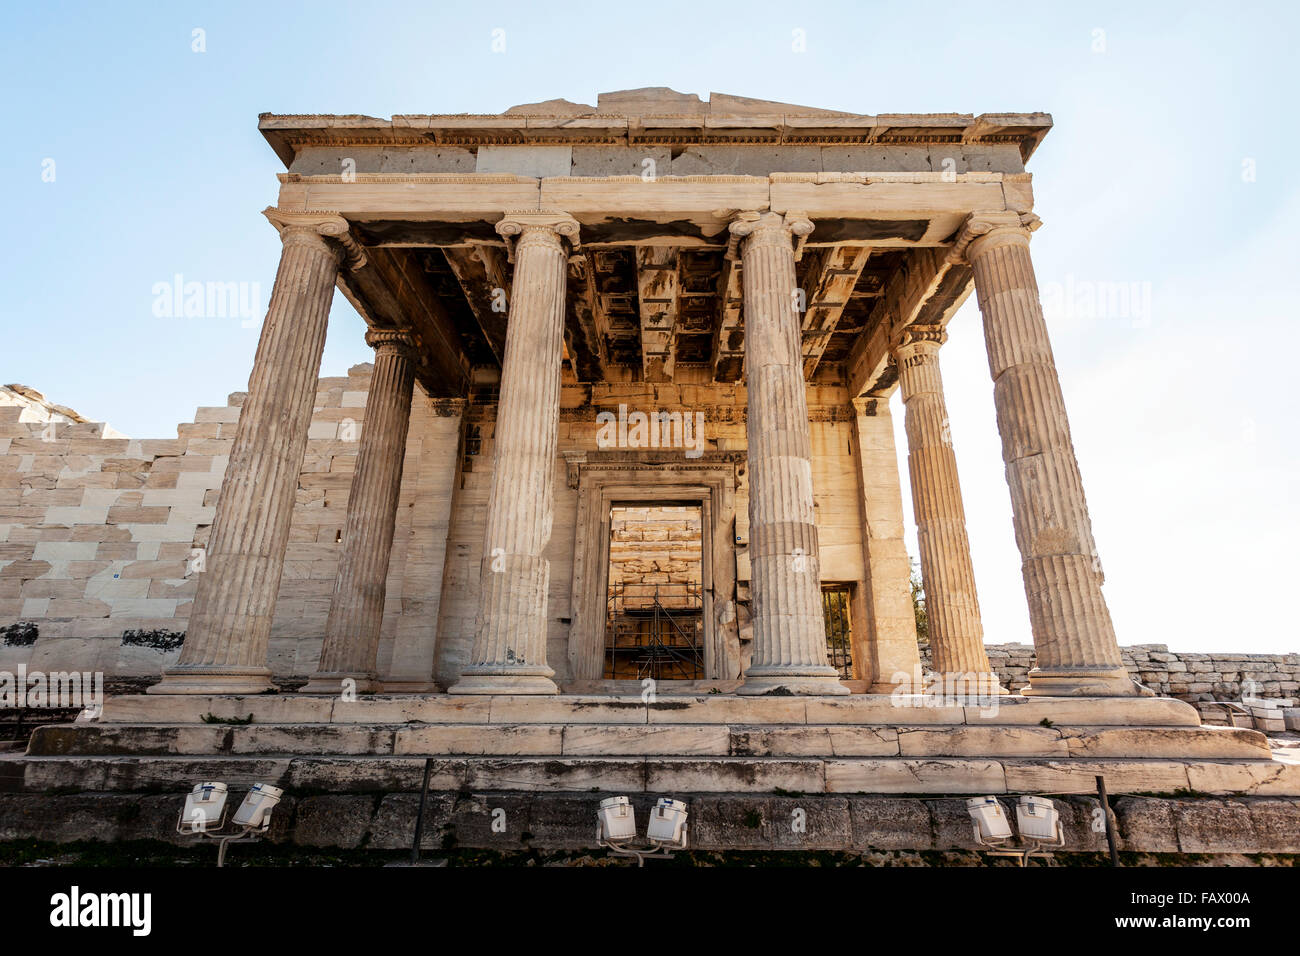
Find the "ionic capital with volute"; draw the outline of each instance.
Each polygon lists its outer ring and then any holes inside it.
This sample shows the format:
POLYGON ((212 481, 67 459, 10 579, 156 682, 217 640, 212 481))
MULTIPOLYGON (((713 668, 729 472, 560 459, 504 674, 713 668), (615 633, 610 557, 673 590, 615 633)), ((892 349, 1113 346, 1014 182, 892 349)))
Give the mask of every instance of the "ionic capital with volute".
POLYGON ((362 246, 352 234, 349 222, 337 212, 325 210, 286 210, 275 207, 267 207, 262 213, 279 231, 283 242, 287 244, 296 241, 317 242, 324 239, 326 245, 351 270, 358 270, 367 264, 367 257, 362 246))
POLYGON ((417 339, 413 333, 404 330, 380 328, 372 328, 365 331, 365 343, 378 353, 382 350, 390 351, 400 355, 410 361, 418 363, 417 339))
POLYGON ((964 222, 958 233, 948 257, 948 262, 969 263, 989 249, 1008 243, 1020 243, 1028 246, 1030 235, 1041 226, 1041 219, 1033 212, 1018 212, 1011 210, 973 211, 964 222))
POLYGON ((568 213, 552 210, 505 211, 502 219, 495 224, 495 231, 506 240, 509 261, 513 262, 518 248, 534 243, 563 249, 563 240, 568 240, 570 251, 580 247, 580 223, 568 213))
POLYGON ((933 325, 910 325, 902 329, 892 351, 901 362, 917 352, 936 352, 947 340, 947 333, 942 327, 933 325))
POLYGON ((772 212, 743 211, 729 225, 730 239, 726 256, 734 262, 738 257, 739 244, 744 241, 750 244, 761 243, 789 243, 793 238, 796 263, 800 260, 806 240, 816 226, 803 212, 788 211, 783 214, 772 212))

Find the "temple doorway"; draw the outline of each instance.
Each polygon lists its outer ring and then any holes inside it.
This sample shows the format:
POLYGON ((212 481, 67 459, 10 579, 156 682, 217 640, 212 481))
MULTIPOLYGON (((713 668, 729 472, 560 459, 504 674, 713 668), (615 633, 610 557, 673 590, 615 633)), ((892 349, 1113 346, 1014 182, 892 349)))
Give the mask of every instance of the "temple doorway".
POLYGON ((603 678, 618 680, 698 680, 706 677, 703 575, 703 510, 700 502, 651 502, 615 502, 610 507, 603 678))

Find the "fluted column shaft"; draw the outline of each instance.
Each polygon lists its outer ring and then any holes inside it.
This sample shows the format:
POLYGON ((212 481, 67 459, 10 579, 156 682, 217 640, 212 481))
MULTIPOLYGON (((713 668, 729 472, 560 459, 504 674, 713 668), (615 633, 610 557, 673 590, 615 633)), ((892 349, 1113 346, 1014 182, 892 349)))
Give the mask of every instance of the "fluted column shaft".
POLYGON ((318 668, 303 691, 309 693, 338 693, 349 679, 357 692, 375 692, 382 689, 377 677, 377 662, 387 579, 407 440, 417 357, 411 335, 393 330, 370 330, 365 339, 376 352, 357 458, 348 500, 343 545, 318 668))
POLYGON ((336 218, 313 223, 303 217, 282 222, 282 254, 218 501, 184 643, 177 665, 165 670, 162 681, 149 689, 151 693, 260 693, 272 688, 268 659, 268 643, 314 402, 331 301, 344 250, 321 232, 347 227, 336 218))
POLYGON ((493 461, 480 580, 480 604, 470 661, 450 693, 544 694, 557 692, 546 658, 549 563, 542 555, 552 530, 554 476, 557 447, 567 261, 564 237, 577 238, 577 222, 564 215, 508 215, 496 228, 507 239, 517 236, 508 325, 493 441, 493 461))
POLYGON ((918 539, 933 669, 947 681, 961 681, 974 692, 990 692, 997 688, 983 644, 983 633, 956 461, 951 439, 938 355, 946 334, 936 327, 908 327, 894 350, 905 414, 911 492, 918 539))
POLYGON ((730 228, 740 238, 747 398, 747 437, 750 489, 749 504, 753 607, 753 654, 738 694, 763 694, 779 689, 802 694, 847 694, 834 668, 828 665, 824 616, 821 600, 817 532, 814 518, 810 435, 801 348, 793 237, 810 234, 813 224, 800 216, 766 213, 737 220, 730 228))
POLYGON ((1139 691, 1123 665, 1111 618, 1101 590, 1102 579, 1081 479, 1029 251, 1029 232, 1037 223, 1036 216, 999 212, 972 215, 958 240, 957 254, 964 253, 972 265, 984 329, 997 415, 1037 659, 1026 694, 1129 696, 1139 691))

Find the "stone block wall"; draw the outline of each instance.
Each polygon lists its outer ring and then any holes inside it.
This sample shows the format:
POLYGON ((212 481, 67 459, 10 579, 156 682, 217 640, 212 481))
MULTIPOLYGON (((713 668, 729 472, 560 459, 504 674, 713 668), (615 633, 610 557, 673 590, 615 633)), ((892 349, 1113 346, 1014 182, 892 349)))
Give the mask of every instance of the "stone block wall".
MULTIPOLYGON (((979 865, 991 862, 974 839, 964 798, 936 796, 705 794, 676 793, 688 805, 688 852, 710 854, 702 862, 717 866, 716 853, 735 864, 774 862, 745 856, 756 852, 838 852, 863 857, 859 862, 916 865, 979 865), (795 809, 804 811, 806 828, 795 832, 788 824, 795 809)), ((1300 850, 1300 800, 1288 797, 1159 797, 1123 795, 1112 798, 1119 851, 1130 854, 1124 865, 1188 865, 1186 854, 1216 854, 1215 865, 1293 865, 1300 850)), ((508 855, 541 850, 595 849, 593 820, 603 792, 431 791, 424 807, 422 848, 436 856, 480 847, 508 855)), ((63 792, 55 793, 0 793, 0 841, 101 842, 152 840, 193 847, 193 841, 174 832, 179 799, 176 793, 63 792)), ((274 860, 267 844, 408 853, 420 804, 419 794, 397 787, 366 793, 344 785, 345 792, 285 795, 273 814, 265 843, 238 849, 240 860, 274 860)), ((1061 818, 1065 846, 1056 852, 1060 863, 1105 865, 1107 838, 1092 825, 1101 806, 1095 796, 1054 796, 1061 818)), ((636 793, 629 795, 638 821, 649 815, 653 796, 636 793)), ((209 866, 214 848, 199 856, 209 866)), ((1012 812, 1011 798, 1002 798, 1005 812, 1012 812)))
MULTIPOLYGON (((179 654, 244 393, 231 393, 225 406, 199 408, 193 422, 178 425, 176 439, 132 439, 66 410, 7 392, 0 404, 0 669, 95 670, 112 677, 154 677, 179 654)), ((336 572, 347 503, 372 366, 355 365, 347 375, 320 379, 299 486, 270 647, 271 668, 279 676, 306 676, 315 666, 336 572)), ((445 526, 449 489, 430 472, 429 462, 454 460, 460 440, 458 408, 452 424, 417 387, 390 583, 390 613, 386 618, 381 657, 401 671, 412 628, 433 634, 444 549, 436 528, 445 526), (423 600, 410 601, 414 589, 423 600)), ((423 666, 426 675, 432 659, 431 637, 423 666)))
POLYGON ((34 669, 77 668, 115 674, 157 669, 160 660, 173 655, 194 594, 197 555, 205 543, 226 462, 238 397, 233 395, 231 413, 217 416, 201 409, 197 422, 180 426, 175 439, 137 440, 114 436, 103 423, 44 420, 31 409, 15 405, 0 407, 0 625, 19 624, 29 628, 19 641, 8 631, 0 640, 0 667, 24 663, 34 669))

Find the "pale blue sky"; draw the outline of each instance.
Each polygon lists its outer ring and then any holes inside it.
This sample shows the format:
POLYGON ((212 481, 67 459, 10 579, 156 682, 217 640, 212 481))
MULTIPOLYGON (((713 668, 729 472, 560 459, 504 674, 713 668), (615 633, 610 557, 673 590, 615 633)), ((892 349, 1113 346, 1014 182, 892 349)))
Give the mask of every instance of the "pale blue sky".
MULTIPOLYGON (((278 259, 278 240, 258 211, 275 200, 280 163, 256 131, 257 113, 498 112, 514 104, 558 97, 593 104, 598 91, 660 85, 705 96, 715 91, 857 112, 1052 112, 1056 125, 1030 164, 1043 225, 1032 248, 1044 294, 1122 282, 1150 292, 1150 309, 1118 314, 1063 302, 1049 320, 1121 643, 1162 642, 1181 650, 1300 651, 1291 599, 1300 570, 1293 539, 1300 519, 1294 362, 1300 343, 1291 282, 1297 214, 1294 39, 1300 22, 1294 4, 1071 4, 801 4, 278 3, 263 3, 57 4, 11 6, 0 41, 6 133, 0 172, 9 238, 0 266, 0 381, 23 383, 135 437, 167 437, 201 405, 218 405, 246 384, 258 333, 235 319, 161 319, 152 314, 153 286, 180 273, 190 280, 259 282, 266 301, 278 259), (191 51, 193 29, 205 30, 206 53, 191 51), (806 53, 792 51, 793 30, 806 31, 806 53), (505 53, 491 51, 495 28, 505 30, 505 53), (55 160, 55 181, 41 180, 45 159, 55 160)), ((1030 640, 977 309, 973 298, 953 322, 943 363, 988 641, 1030 640)), ((324 360, 324 375, 368 359, 357 317, 338 296, 324 360)))

